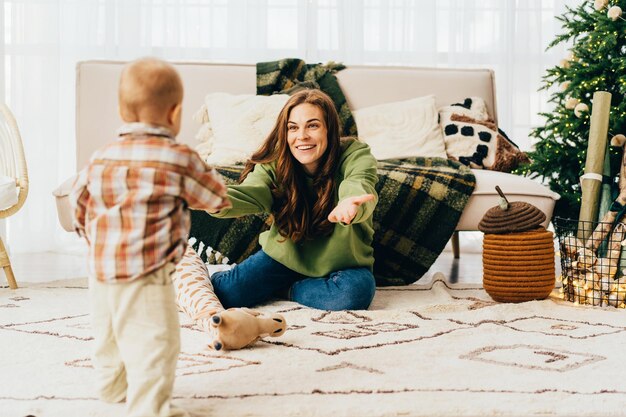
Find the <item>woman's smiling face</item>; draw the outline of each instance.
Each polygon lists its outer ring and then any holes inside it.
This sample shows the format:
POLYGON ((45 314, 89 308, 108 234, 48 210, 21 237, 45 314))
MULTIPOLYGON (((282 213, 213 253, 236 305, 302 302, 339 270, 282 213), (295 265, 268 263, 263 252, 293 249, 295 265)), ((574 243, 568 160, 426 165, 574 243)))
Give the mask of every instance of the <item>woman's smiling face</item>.
POLYGON ((327 131, 324 115, 322 109, 315 105, 308 103, 303 103, 296 106, 291 110, 287 124, 287 139, 290 150, 295 159, 301 164, 307 174, 311 175, 315 174, 319 166, 320 159, 324 154, 328 146, 327 131))

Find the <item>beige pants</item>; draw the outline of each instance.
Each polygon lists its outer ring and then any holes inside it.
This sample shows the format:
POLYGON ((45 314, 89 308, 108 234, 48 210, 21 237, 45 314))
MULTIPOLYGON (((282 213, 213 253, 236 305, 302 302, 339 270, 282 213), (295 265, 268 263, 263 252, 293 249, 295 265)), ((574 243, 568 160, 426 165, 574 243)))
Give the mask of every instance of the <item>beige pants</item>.
POLYGON ((95 345, 93 361, 96 370, 100 399, 109 402, 119 402, 126 399, 128 417, 169 417, 187 415, 184 411, 173 409, 170 405, 177 361, 180 350, 180 331, 175 296, 170 276, 175 266, 170 263, 153 273, 130 283, 109 284, 90 279, 91 314, 95 345))

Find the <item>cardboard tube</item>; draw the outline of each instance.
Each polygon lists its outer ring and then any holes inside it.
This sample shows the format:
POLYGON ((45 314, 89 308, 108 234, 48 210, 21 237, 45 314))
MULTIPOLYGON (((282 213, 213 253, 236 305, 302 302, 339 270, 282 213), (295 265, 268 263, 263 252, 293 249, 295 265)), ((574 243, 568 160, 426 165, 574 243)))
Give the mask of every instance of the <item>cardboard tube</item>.
MULTIPOLYGON (((590 122, 590 129, 584 173, 602 176, 607 146, 607 139, 611 96, 610 92, 598 91, 593 94, 592 111, 590 122)), ((581 181, 582 199, 579 217, 578 236, 581 240, 586 241, 587 237, 591 234, 593 227, 590 222, 595 222, 597 218, 599 209, 599 198, 602 185, 602 181, 592 178, 583 178, 581 181)))
MULTIPOLYGON (((609 209, 612 203, 612 194, 613 190, 612 184, 602 182, 601 193, 599 207, 598 220, 599 222, 609 209)), ((610 170, 610 153, 607 145, 607 149, 605 151, 605 156, 603 168, 603 178, 610 178, 611 173, 610 170)))

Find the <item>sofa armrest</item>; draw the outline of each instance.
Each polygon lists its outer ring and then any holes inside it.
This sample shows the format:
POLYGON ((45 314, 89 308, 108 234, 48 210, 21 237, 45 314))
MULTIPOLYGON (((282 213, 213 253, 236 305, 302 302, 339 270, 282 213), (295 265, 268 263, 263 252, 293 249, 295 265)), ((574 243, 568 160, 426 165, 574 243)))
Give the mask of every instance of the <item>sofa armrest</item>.
POLYGON ((547 227, 552 217, 554 206, 560 195, 552 191, 547 187, 530 178, 502 172, 476 169, 471 169, 476 178, 476 186, 465 208, 457 226, 456 231, 478 231, 478 224, 489 208, 498 205, 499 196, 495 188, 497 184, 506 195, 509 202, 522 201, 534 205, 547 216, 542 226, 547 227))
POLYGON ((52 192, 53 195, 56 201, 57 213, 59 221, 63 229, 70 232, 74 232, 73 221, 73 215, 69 200, 69 195, 76 178, 76 174, 65 181, 52 192))

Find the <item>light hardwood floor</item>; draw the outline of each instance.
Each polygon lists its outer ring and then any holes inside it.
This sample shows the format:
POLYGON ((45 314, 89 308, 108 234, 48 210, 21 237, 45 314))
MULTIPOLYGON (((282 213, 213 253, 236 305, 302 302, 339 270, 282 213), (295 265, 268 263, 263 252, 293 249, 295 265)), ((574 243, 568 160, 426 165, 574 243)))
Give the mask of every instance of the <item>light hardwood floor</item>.
MULTIPOLYGON (((18 283, 23 282, 43 282, 74 278, 86 277, 86 268, 84 256, 49 252, 25 253, 15 254, 11 256, 12 267, 18 283)), ((461 246, 461 254, 459 259, 454 259, 450 245, 448 245, 428 271, 419 282, 429 281, 436 272, 441 272, 447 278, 450 283, 482 283, 482 256, 480 250, 481 246, 469 248, 461 246)), ((0 271, 0 287, 8 287, 4 275, 0 271)), ((557 257, 555 260, 557 277, 560 273, 560 265, 557 257)))
MULTIPOLYGON (((22 282, 43 282, 74 278, 86 277, 85 255, 50 252, 42 252, 38 253, 18 253, 9 255, 18 284, 22 282)), ((450 283, 482 283, 482 232, 460 232, 460 259, 454 259, 450 242, 426 274, 421 278, 420 282, 429 281, 436 272, 442 272, 450 283)), ((0 271, 0 287, 8 287, 4 275, 0 271)), ((556 276, 560 276, 560 267, 559 258, 555 257, 556 276)))
MULTIPOLYGON (((39 253, 17 253, 10 256, 13 269, 18 284, 29 282, 44 282, 64 279, 86 277, 85 257, 81 255, 51 252, 41 252, 39 253)), ((454 259, 450 243, 422 279, 422 282, 431 279, 435 272, 442 272, 450 282, 480 283, 482 279, 482 273, 481 242, 479 237, 470 235, 466 237, 461 234, 461 259, 454 259)), ((2 272, 0 272, 0 287, 8 286, 2 272)))
MULTIPOLYGON (((86 263, 84 255, 77 255, 53 252, 39 252, 37 253, 17 253, 10 256, 12 266, 18 285, 22 282, 45 282, 66 279, 86 277, 86 263)), ((2 280, 0 284, 6 284, 2 280)))

